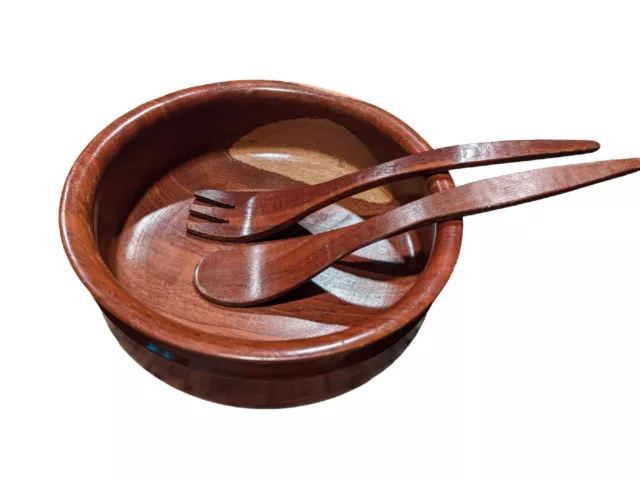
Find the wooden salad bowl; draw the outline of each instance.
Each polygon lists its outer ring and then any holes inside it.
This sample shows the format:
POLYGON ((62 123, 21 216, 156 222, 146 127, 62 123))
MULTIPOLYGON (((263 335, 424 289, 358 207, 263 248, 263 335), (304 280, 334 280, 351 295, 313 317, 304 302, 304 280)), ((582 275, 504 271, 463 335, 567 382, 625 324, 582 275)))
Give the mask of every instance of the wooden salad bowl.
MULTIPOLYGON (((297 84, 268 81, 238 81, 201 86, 179 91, 142 105, 113 122, 86 147, 73 166, 65 184, 60 205, 60 227, 63 244, 73 268, 98 303, 117 341, 141 366, 170 385, 198 397, 225 404, 250 407, 283 407, 312 403, 342 394, 364 383, 385 369, 401 354, 418 331, 425 314, 449 278, 458 257, 462 235, 462 221, 450 221, 402 234, 356 251, 293 292, 266 304, 243 308, 220 306, 204 299, 194 287, 194 269, 203 256, 220 248, 222 243, 190 235, 186 229, 194 191, 204 189, 278 189, 317 183, 378 163, 430 149, 428 143, 399 119, 372 105, 339 94, 297 84)), ((455 186, 449 174, 439 174, 426 179, 412 179, 373 189, 321 210, 270 239, 307 235, 351 224, 404 203, 455 186)))

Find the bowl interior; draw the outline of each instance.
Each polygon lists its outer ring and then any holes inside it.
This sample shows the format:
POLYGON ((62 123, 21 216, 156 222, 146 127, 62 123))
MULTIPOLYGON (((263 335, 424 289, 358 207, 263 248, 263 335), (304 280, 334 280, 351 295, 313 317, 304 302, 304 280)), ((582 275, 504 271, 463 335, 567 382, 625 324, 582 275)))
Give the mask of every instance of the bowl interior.
MULTIPOLYGON (((297 95, 283 96, 231 95, 175 111, 145 126, 115 153, 100 182, 94 210, 94 231, 102 258, 121 287, 152 310, 191 330, 232 338, 250 340, 295 340, 343 332, 375 322, 375 315, 390 310, 409 291, 426 265, 433 242, 434 230, 428 227, 376 243, 347 257, 290 294, 265 305, 246 308, 221 307, 202 298, 193 286, 194 269, 204 254, 219 248, 220 243, 195 237, 186 233, 186 222, 191 219, 187 211, 195 189, 279 189, 320 182, 407 154, 400 142, 353 112, 297 95)), ((296 226, 269 239, 306 235, 354 223, 427 193, 423 179, 413 179, 365 192, 313 214, 296 226)))

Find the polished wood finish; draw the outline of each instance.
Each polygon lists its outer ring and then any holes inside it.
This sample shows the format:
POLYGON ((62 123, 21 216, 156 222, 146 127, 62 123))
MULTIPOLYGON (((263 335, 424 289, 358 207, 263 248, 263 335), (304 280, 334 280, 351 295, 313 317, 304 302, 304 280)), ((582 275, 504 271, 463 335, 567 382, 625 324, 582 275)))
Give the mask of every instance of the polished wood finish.
POLYGON ((209 223, 190 222, 187 226, 189 233, 211 239, 234 241, 251 241, 267 236, 293 225, 311 213, 342 199, 391 182, 421 175, 430 175, 454 169, 579 154, 593 152, 599 148, 599 144, 591 141, 555 140, 527 140, 468 144, 442 148, 412 155, 363 169, 310 186, 274 191, 229 191, 209 189, 194 192, 196 199, 205 203, 193 203, 189 211, 192 215, 213 222, 209 223))
POLYGON ((218 370, 202 370, 176 363, 159 356, 134 340, 122 331, 120 326, 107 318, 108 326, 123 349, 140 365, 166 383, 189 394, 208 400, 229 405, 240 405, 253 408, 281 408, 313 403, 336 396, 362 385, 386 368, 401 355, 411 342, 421 326, 422 322, 412 325, 409 331, 370 358, 352 363, 345 363, 342 367, 329 371, 318 370, 317 375, 288 376, 263 379, 230 375, 218 370))
MULTIPOLYGON (((410 128, 391 115, 364 102, 304 86, 270 81, 249 81, 208 85, 177 92, 144 104, 112 123, 85 148, 72 168, 61 196, 60 225, 63 244, 73 268, 110 320, 112 328, 127 339, 125 349, 155 375, 195 395, 233 405, 271 407, 310 403, 345 392, 369 379, 394 360, 417 331, 420 321, 450 276, 459 254, 463 222, 455 220, 415 230, 374 244, 351 255, 272 306, 229 308, 210 303, 199 295, 193 284, 194 269, 204 255, 225 245, 187 234, 186 228, 193 192, 200 189, 243 190, 287 189, 320 182, 407 155, 429 150, 428 144, 410 128)), ((377 188, 322 209, 281 234, 287 237, 316 233, 352 224, 426 195, 454 187, 450 175, 443 173, 424 179, 410 179, 377 188)))
POLYGON ((428 196, 357 224, 315 235, 292 239, 222 248, 205 256, 195 271, 195 285, 204 297, 217 303, 234 306, 248 306, 269 301, 300 286, 341 258, 376 241, 425 225, 503 208, 559 194, 628 174, 640 170, 640 159, 625 159, 539 169, 483 180, 428 196))

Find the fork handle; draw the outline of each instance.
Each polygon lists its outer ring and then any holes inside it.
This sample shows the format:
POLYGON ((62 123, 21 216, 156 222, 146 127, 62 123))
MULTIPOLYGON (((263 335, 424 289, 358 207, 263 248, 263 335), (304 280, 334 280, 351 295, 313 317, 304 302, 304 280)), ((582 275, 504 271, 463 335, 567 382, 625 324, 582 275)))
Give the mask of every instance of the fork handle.
POLYGON ((299 204, 306 204, 304 212, 299 215, 300 219, 309 213, 331 204, 341 199, 388 183, 421 175, 430 175, 448 170, 486 165, 581 154, 596 151, 600 145, 593 141, 571 140, 522 140, 467 144, 441 148, 401 158, 361 170, 318 184, 294 189, 299 204))

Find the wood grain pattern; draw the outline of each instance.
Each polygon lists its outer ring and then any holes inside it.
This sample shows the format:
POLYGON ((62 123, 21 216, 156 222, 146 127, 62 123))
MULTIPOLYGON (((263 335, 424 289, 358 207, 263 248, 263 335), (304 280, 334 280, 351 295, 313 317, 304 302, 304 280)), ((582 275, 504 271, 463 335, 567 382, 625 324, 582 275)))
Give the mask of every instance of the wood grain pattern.
POLYGON ((640 170, 640 159, 617 160, 547 168, 507 175, 476 182, 431 195, 354 225, 307 237, 223 248, 204 257, 195 272, 195 285, 203 296, 216 303, 235 306, 248 306, 269 301, 301 285, 347 254, 382 239, 428 224, 503 208, 555 195, 625 175, 640 170))
MULTIPOLYGON (((189 223, 186 228, 192 234, 210 239, 237 241, 249 241, 261 238, 291 226, 313 212, 346 197, 392 182, 420 175, 429 175, 454 169, 579 154, 596 151, 600 145, 592 141, 568 140, 527 140, 468 144, 448 147, 405 157, 345 174, 315 185, 285 190, 267 191, 229 191, 208 189, 195 192, 195 198, 208 204, 193 203, 190 210, 192 215, 209 220, 213 223, 189 223)), ((348 144, 335 142, 340 137, 334 133, 332 142, 327 138, 322 140, 333 151, 350 149, 359 153, 357 159, 367 158, 362 154, 366 149, 353 141, 348 144)), ((321 165, 332 165, 330 161, 317 156, 303 154, 302 164, 311 169, 316 161, 321 165)), ((290 138, 305 138, 296 134, 296 129, 286 128, 285 147, 283 157, 290 157, 290 138)), ((262 153, 256 138, 245 141, 250 152, 262 153)), ((267 136, 267 146, 274 145, 275 135, 267 136)), ((273 154, 264 155, 268 159, 274 159, 273 154)), ((307 153, 309 149, 296 149, 307 153)))
MULTIPOLYGON (((144 365, 156 375, 169 380, 171 372, 206 374, 226 382, 211 384, 211 393, 197 394, 206 398, 241 406, 279 406, 316 401, 345 392, 381 371, 393 358, 381 363, 375 361, 383 353, 397 353, 393 346, 404 346, 451 274, 460 249, 462 222, 455 220, 403 234, 352 254, 277 305, 238 309, 217 306, 201 298, 193 286, 193 270, 202 256, 224 244, 187 235, 188 209, 194 190, 209 188, 262 190, 294 188, 321 174, 316 171, 294 180, 286 172, 264 169, 233 158, 229 151, 240 139, 264 126, 297 119, 324 119, 349 130, 379 163, 429 149, 429 145, 405 124, 384 111, 360 101, 293 84, 265 81, 243 81, 202 86, 180 91, 142 105, 112 123, 87 146, 73 166, 63 190, 60 208, 60 227, 63 244, 73 268, 113 324, 141 351, 158 362, 144 365), (260 403, 252 398, 252 386, 265 396, 260 403), (290 381, 286 390, 275 388, 285 378, 290 381), (292 396, 294 389, 305 396, 292 396)), ((454 185, 449 175, 444 172, 422 181, 420 192, 389 188, 390 203, 349 198, 314 214, 282 235, 291 237, 349 225, 398 206, 398 200, 448 189, 454 185)), ((345 173, 359 166, 359 159, 346 159, 345 173)), ((283 146, 275 144, 271 151, 277 155, 283 146)))
MULTIPOLYGON (((377 166, 378 162, 364 143, 345 127, 326 119, 304 118, 275 122, 262 126, 243 136, 229 148, 229 153, 232 158, 264 171, 272 172, 300 182, 306 185, 316 185, 359 170, 377 166), (279 146, 276 153, 271 146, 279 146)), ((385 204, 392 202, 394 196, 390 189, 385 186, 360 193, 353 197, 372 203, 385 204)), ((418 185, 418 192, 423 188, 418 185)))

